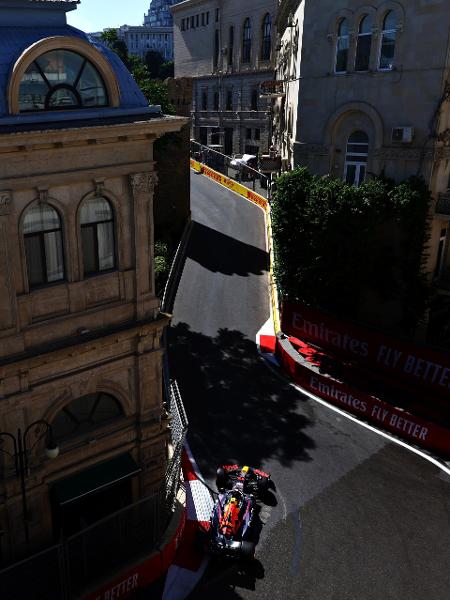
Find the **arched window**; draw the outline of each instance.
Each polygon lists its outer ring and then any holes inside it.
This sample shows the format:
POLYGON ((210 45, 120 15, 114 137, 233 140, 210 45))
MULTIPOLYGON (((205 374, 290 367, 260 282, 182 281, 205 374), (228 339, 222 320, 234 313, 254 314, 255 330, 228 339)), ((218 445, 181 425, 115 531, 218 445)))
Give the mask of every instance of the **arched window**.
POLYGON ((88 395, 75 399, 63 408, 57 415, 52 423, 52 431, 55 441, 60 442, 68 438, 84 435, 112 422, 113 421, 124 416, 122 408, 119 402, 113 396, 101 392, 88 395))
POLYGON ((396 37, 396 30, 397 20, 394 12, 390 11, 386 15, 383 22, 383 26, 380 49, 379 70, 392 70, 394 65, 394 61, 396 37))
POLYGON ((264 61, 269 61, 271 57, 271 17, 268 12, 264 17, 262 25, 262 36, 261 59, 264 61))
POLYGON ((356 131, 349 136, 346 151, 346 156, 344 174, 344 179, 348 184, 358 186, 362 184, 365 179, 367 168, 369 145, 369 139, 366 133, 362 131, 356 131))
POLYGON ((110 270, 115 268, 115 250, 114 221, 113 212, 109 202, 104 198, 98 197, 87 200, 82 204, 80 217, 84 276, 96 274, 100 272, 110 270))
POLYGON ((355 71, 367 71, 369 67, 371 49, 372 35, 372 31, 370 19, 367 15, 361 19, 358 32, 356 53, 355 66, 355 71))
POLYGON ((349 48, 349 32, 348 23, 347 19, 343 18, 339 23, 337 40, 336 48, 336 52, 335 73, 343 73, 347 71, 347 67, 349 48))
POLYGON ((252 35, 250 18, 247 18, 244 23, 243 33, 242 50, 242 63, 249 63, 251 58, 251 45, 252 41, 251 37, 252 35))
POLYGON ((61 222, 59 215, 55 209, 46 203, 38 203, 27 210, 23 222, 23 229, 29 288, 56 282, 64 279, 64 259, 61 222))
POLYGON ((19 89, 19 112, 32 112, 48 110, 57 110, 78 109, 107 106, 108 102, 106 87, 99 73, 92 63, 76 52, 60 49, 62 50, 52 50, 43 54, 31 63, 22 77, 19 89))

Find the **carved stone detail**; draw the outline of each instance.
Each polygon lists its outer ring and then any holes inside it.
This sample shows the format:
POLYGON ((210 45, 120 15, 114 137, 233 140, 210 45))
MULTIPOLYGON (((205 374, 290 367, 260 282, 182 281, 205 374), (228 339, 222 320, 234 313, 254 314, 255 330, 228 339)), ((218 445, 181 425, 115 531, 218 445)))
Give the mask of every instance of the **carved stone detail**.
POLYGON ((147 193, 153 193, 158 181, 157 174, 154 172, 144 172, 130 175, 130 179, 133 190, 134 195, 138 194, 147 193))
POLYGON ((94 180, 95 192, 96 196, 100 198, 103 197, 104 191, 104 186, 105 182, 104 179, 96 179, 94 180))
POLYGON ((4 191, 0 191, 0 215, 5 215, 9 214, 11 202, 12 200, 12 195, 10 191, 8 190, 2 190, 4 191))
POLYGON ((40 204, 44 204, 48 203, 48 196, 49 196, 48 192, 48 188, 43 186, 41 186, 37 188, 38 192, 38 201, 40 204))

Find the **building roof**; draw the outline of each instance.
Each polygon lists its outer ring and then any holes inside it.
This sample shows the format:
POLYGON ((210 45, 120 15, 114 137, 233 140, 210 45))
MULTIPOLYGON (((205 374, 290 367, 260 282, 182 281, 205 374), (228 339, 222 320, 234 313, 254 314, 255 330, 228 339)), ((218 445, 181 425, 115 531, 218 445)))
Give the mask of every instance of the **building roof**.
MULTIPOLYGON (((0 27, 0 121, 6 118, 11 121, 8 108, 7 97, 8 84, 14 65, 23 52, 34 43, 53 36, 68 36, 77 38, 90 43, 108 60, 116 77, 120 92, 120 106, 115 109, 96 109, 100 117, 101 111, 113 110, 117 113, 124 110, 130 112, 140 108, 144 114, 148 108, 148 102, 126 67, 114 52, 87 34, 68 25, 59 26, 30 26, 20 27, 16 26, 0 27)), ((63 0, 27 0, 31 2, 50 3, 59 2, 63 0)), ((36 118, 44 119, 44 113, 35 113, 36 118)), ((76 112, 83 114, 84 111, 70 111, 72 118, 76 112)), ((77 0, 64 0, 64 2, 73 3, 77 0)), ((61 119, 68 113, 59 113, 61 119)), ((16 124, 21 117, 15 117, 16 124)))

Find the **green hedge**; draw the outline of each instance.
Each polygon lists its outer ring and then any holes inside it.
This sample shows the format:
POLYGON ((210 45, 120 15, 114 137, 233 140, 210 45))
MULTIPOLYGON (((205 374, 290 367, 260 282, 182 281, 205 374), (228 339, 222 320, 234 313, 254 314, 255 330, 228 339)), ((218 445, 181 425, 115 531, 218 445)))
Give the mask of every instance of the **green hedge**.
POLYGON ((424 312, 427 299, 427 287, 422 272, 429 226, 427 219, 430 201, 430 193, 422 179, 412 178, 397 185, 390 180, 376 179, 366 182, 358 188, 336 179, 314 176, 305 168, 299 168, 278 178, 272 208, 274 243, 276 259, 275 276, 282 296, 325 309, 338 315, 371 321, 370 311, 363 311, 368 297, 375 298, 387 306, 398 305, 400 314, 398 328, 408 332, 413 329, 424 312))

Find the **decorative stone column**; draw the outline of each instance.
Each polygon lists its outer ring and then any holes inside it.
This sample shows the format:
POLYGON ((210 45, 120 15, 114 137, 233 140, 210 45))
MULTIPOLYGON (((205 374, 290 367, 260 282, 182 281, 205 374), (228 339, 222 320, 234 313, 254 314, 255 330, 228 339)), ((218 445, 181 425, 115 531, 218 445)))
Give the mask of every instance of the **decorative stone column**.
POLYGON ((15 327, 17 319, 17 313, 16 298, 11 269, 12 262, 10 256, 8 238, 8 223, 12 198, 12 193, 8 190, 0 191, 0 334, 15 327))
POLYGON ((154 233, 153 200, 154 190, 157 183, 157 175, 153 172, 144 172, 130 175, 130 180, 133 193, 133 207, 134 219, 135 271, 137 318, 141 320, 152 316, 157 304, 155 300, 154 265, 154 233))

